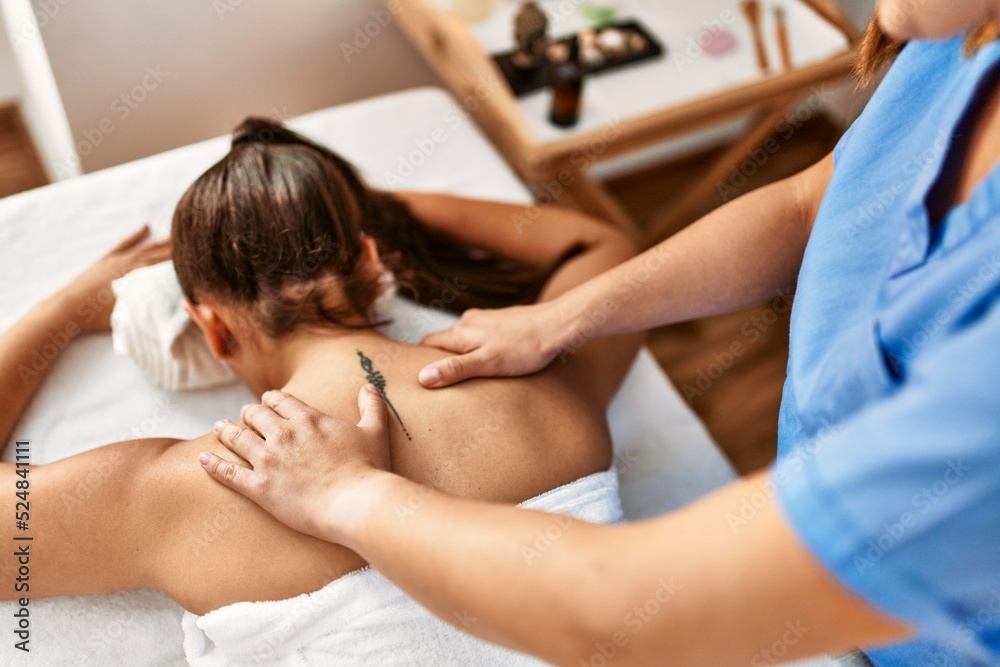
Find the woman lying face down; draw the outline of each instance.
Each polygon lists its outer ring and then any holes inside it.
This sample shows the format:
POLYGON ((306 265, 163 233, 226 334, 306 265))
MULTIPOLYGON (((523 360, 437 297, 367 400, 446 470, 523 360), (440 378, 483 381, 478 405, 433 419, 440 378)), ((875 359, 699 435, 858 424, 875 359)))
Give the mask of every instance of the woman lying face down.
POLYGON ((173 229, 175 269, 190 306, 187 310, 206 336, 216 355, 227 360, 252 390, 282 386, 288 379, 268 374, 289 363, 273 358, 299 346, 295 341, 315 335, 361 331, 373 328, 371 305, 386 286, 382 278, 386 271, 412 300, 460 312, 470 307, 484 308, 535 301, 552 267, 475 253, 440 230, 420 224, 398 198, 366 187, 350 164, 331 151, 266 120, 250 119, 237 129, 231 152, 193 184, 176 207, 173 229))
MULTIPOLYGON (((441 391, 425 391, 416 381, 419 368, 446 355, 431 346, 402 344, 381 334, 371 306, 390 283, 417 302, 461 310, 548 300, 633 255, 631 243, 612 228, 574 212, 547 207, 526 229, 513 224, 522 207, 438 195, 403 193, 394 196, 368 188, 344 159, 272 122, 250 119, 238 128, 231 151, 193 184, 177 204, 172 231, 173 259, 189 312, 216 355, 226 361, 253 393, 284 388, 338 419, 356 417, 358 388, 373 382, 391 408, 389 424, 392 469, 422 484, 459 496, 514 504, 609 467, 612 447, 604 413, 641 343, 641 334, 595 341, 565 352, 565 362, 527 378, 479 380, 441 391)), ((210 433, 192 441, 153 439, 113 444, 31 470, 34 539, 62 546, 37 552, 32 559, 32 597, 84 594, 139 588, 158 589, 197 615, 240 601, 278 600, 313 591, 365 564, 354 552, 289 530, 251 502, 213 482, 197 462, 200 451, 225 452, 210 433), (106 470, 105 480, 84 503, 60 503, 88 470, 106 470), (228 525, 211 540, 202 539, 204 525, 228 525)), ((14 359, 64 323, 57 308, 43 320, 22 321, 0 338, 0 360, 14 359)), ((14 598, 13 573, 3 571, 0 582, 5 598, 14 598)), ((2 419, 9 429, 17 419, 30 391, 2 419)), ((0 484, 14 485, 15 466, 2 463, 0 484)))

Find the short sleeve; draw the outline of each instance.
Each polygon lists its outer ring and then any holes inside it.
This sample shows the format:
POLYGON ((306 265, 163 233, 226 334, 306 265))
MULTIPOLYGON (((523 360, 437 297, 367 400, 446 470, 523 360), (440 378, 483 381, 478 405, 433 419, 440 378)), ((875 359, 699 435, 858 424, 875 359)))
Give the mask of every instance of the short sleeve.
POLYGON ((854 133, 855 128, 859 125, 856 120, 840 138, 833 151, 833 156, 834 168, 839 163, 841 155, 847 148, 854 133))
POLYGON ((963 328, 913 359, 906 379, 894 393, 866 407, 848 419, 821 431, 818 436, 782 457, 772 470, 781 509, 807 547, 841 582, 877 608, 918 628, 921 634, 966 655, 992 656, 988 664, 996 664, 1000 633, 1000 306, 995 299, 992 306, 963 328))

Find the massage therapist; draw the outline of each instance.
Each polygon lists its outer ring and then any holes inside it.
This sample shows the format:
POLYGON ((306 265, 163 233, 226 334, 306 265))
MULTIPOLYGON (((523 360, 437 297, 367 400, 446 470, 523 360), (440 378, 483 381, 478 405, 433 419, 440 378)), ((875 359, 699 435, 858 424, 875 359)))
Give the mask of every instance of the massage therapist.
POLYGON ((766 664, 778 659, 762 652, 780 644, 783 659, 862 648, 875 665, 1000 665, 1000 169, 1000 45, 997 41, 1000 0, 880 0, 859 63, 863 76, 896 59, 868 107, 830 156, 802 173, 731 202, 653 249, 549 303, 492 311, 469 311, 451 328, 424 340, 458 354, 421 371, 420 381, 438 388, 476 376, 531 374, 586 340, 749 307, 797 283, 776 463, 668 516, 621 526, 592 525, 531 511, 452 498, 387 472, 386 408, 375 392, 360 391, 358 425, 334 421, 285 394, 270 392, 244 415, 252 430, 228 425, 217 436, 253 468, 208 457, 202 465, 220 482, 246 495, 295 529, 348 546, 437 615, 480 637, 566 665, 643 664, 693 665, 766 664), (764 487, 775 492, 755 516, 734 522, 744 502, 764 487), (521 547, 534 548, 539 534, 555 536, 546 552, 527 562, 521 547))

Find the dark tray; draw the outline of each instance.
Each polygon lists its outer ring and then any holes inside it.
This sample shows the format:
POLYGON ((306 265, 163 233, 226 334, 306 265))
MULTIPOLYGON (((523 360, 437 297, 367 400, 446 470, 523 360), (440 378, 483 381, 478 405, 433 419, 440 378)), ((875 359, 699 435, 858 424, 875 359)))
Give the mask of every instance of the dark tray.
MULTIPOLYGON (((609 58, 599 64, 591 66, 583 65, 583 71, 587 76, 615 69, 639 62, 663 56, 667 51, 650 33, 647 29, 637 21, 631 19, 619 21, 603 26, 597 30, 598 34, 603 30, 609 28, 616 28, 620 30, 634 30, 646 39, 646 47, 643 51, 632 53, 616 58, 609 58)), ((547 59, 538 67, 532 70, 523 70, 516 67, 511 60, 516 51, 503 52, 492 56, 517 97, 549 86, 551 66, 547 59)), ((562 43, 572 47, 578 41, 577 34, 554 40, 557 43, 562 43)))

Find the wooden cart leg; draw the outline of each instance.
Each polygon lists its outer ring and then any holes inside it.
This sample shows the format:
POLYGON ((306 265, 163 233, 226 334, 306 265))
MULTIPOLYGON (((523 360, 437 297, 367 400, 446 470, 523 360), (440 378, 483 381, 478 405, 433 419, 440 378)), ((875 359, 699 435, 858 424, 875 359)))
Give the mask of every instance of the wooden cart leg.
POLYGON ((561 205, 576 209, 619 228, 636 241, 640 240, 639 228, 635 221, 616 198, 608 192, 602 183, 592 177, 585 169, 574 166, 568 162, 558 163, 547 169, 542 174, 524 177, 530 187, 540 199, 548 199, 561 205))
POLYGON ((713 196, 718 196, 720 183, 725 183, 734 168, 739 169, 741 164, 747 161, 749 152, 762 146, 775 132, 787 113, 791 103, 798 97, 783 96, 761 111, 756 119, 752 121, 750 130, 714 161, 710 170, 699 182, 680 197, 666 206, 655 216, 645 231, 642 247, 651 247, 677 231, 687 219, 705 206, 713 196))
POLYGON ((634 237, 638 238, 638 227, 635 221, 616 198, 608 192, 602 183, 585 172, 579 172, 574 181, 567 186, 568 193, 577 203, 581 210, 600 219, 605 220, 634 237))

